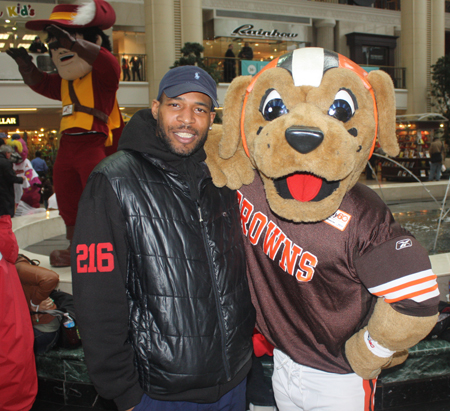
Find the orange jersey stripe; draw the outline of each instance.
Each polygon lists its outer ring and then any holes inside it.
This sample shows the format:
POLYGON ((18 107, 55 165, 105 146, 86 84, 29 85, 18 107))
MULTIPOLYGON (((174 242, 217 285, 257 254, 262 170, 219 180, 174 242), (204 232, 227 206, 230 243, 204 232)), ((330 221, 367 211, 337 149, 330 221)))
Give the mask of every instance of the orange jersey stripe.
POLYGON ((385 289, 377 293, 373 293, 375 294, 373 295, 380 296, 394 292, 404 289, 405 289, 411 286, 427 282, 433 280, 437 279, 437 275, 434 274, 417 280, 412 281, 387 289, 385 289))
POLYGON ((437 289, 438 288, 438 284, 436 283, 435 285, 427 289, 417 291, 417 292, 412 293, 400 296, 400 297, 395 298, 391 299, 385 298, 386 303, 391 303, 399 301, 406 299, 410 299, 414 297, 428 293, 433 291, 437 289))

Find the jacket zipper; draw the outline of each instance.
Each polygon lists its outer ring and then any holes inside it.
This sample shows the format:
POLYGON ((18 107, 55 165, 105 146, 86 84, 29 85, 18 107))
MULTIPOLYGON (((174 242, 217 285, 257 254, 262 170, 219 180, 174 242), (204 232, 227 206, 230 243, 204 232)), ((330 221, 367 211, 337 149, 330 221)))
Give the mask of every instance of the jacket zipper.
POLYGON ((205 224, 202 215, 201 209, 199 204, 197 202, 197 206, 199 214, 199 221, 202 228, 202 236, 210 270, 210 274, 214 293, 216 302, 216 307, 219 320, 219 326, 221 331, 222 351, 222 357, 225 368, 226 373, 227 381, 231 380, 230 366, 226 358, 225 349, 225 330, 223 317, 220 308, 220 301, 218 296, 218 292, 216 282, 214 278, 213 271, 214 273, 212 260, 208 245, 206 234, 205 224))

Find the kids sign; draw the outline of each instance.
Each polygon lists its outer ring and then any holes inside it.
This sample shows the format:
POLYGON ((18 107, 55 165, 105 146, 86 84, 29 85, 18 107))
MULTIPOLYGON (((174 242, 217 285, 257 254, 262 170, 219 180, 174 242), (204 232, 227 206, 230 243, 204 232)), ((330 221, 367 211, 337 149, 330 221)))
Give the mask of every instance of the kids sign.
POLYGON ((17 3, 16 5, 6 6, 6 11, 0 11, 0 19, 1 17, 8 18, 16 18, 20 17, 25 18, 30 18, 35 17, 35 9, 32 8, 30 4, 23 4, 17 3))

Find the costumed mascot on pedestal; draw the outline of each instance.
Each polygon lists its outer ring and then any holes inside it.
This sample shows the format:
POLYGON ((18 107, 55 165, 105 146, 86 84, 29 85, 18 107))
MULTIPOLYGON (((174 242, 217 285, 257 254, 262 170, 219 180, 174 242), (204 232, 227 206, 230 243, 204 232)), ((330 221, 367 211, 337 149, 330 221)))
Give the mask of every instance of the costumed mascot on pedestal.
MULTIPOLYGON (((66 238, 72 240, 79 199, 92 169, 107 155, 115 151, 123 126, 123 121, 119 111, 116 96, 119 84, 120 72, 120 65, 111 52, 111 46, 108 36, 102 31, 112 27, 115 21, 115 13, 110 4, 102 0, 96 0, 82 5, 65 4, 57 5, 48 20, 34 20, 26 23, 26 28, 33 30, 45 30, 49 35, 47 40, 52 59, 59 73, 50 74, 40 71, 24 48, 11 48, 7 52, 17 63, 25 83, 38 93, 50 98, 62 101, 62 117, 60 129, 61 134, 60 145, 54 166, 53 179, 60 214, 66 226, 66 238)), ((54 250, 50 256, 51 266, 70 266, 70 247, 66 250, 54 250)))
POLYGON ((223 128, 215 127, 208 137, 207 162, 216 185, 238 189, 252 298, 257 312, 257 328, 275 348, 273 386, 279 410, 331 409, 341 411, 372 410, 376 379, 382 369, 401 363, 406 359, 408 349, 427 335, 436 323, 439 298, 439 290, 427 252, 409 232, 396 223, 388 208, 373 190, 357 182, 373 151, 377 137, 382 149, 393 157, 399 152, 395 131, 395 95, 391 78, 383 71, 366 72, 344 56, 319 48, 302 48, 279 57, 254 77, 242 76, 233 80, 225 96, 223 128))

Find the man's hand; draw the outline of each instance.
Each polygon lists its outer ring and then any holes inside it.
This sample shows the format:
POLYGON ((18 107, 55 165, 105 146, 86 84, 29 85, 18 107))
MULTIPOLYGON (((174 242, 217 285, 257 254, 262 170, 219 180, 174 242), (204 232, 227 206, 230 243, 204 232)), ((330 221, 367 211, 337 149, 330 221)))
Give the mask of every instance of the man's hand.
POLYGON ((66 31, 59 27, 55 25, 49 25, 46 29, 50 36, 55 38, 56 40, 48 44, 49 48, 52 49, 64 48, 70 50, 71 50, 73 46, 76 42, 76 39, 70 34, 66 31))
POLYGON ((11 48, 7 50, 6 51, 7 54, 15 60, 19 67, 24 68, 29 67, 30 64, 32 64, 32 56, 28 54, 28 52, 22 47, 18 48, 11 48))

